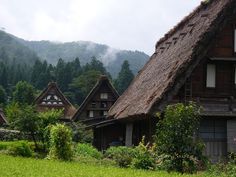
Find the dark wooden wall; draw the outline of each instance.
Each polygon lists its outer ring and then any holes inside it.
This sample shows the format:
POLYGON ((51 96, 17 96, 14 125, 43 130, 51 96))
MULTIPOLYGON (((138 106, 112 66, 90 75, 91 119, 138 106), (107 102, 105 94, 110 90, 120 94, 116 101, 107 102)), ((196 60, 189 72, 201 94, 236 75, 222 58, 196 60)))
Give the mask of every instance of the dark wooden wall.
POLYGON ((114 144, 112 145, 125 145, 125 125, 127 124, 118 123, 107 126, 101 127, 94 129, 94 140, 93 145, 99 150, 104 150, 110 147, 110 144, 111 146, 113 142, 114 144))
POLYGON ((80 116, 80 120, 86 120, 88 124, 93 124, 101 121, 101 119, 105 119, 105 116, 101 115, 103 111, 108 111, 115 102, 117 98, 117 97, 113 92, 109 86, 105 83, 100 86, 100 87, 96 92, 94 96, 92 97, 83 110, 83 111, 80 116), (108 99, 101 99, 100 96, 101 93, 108 93, 108 99), (91 119, 88 115, 88 113, 90 110, 94 112, 94 117, 92 118, 91 119), (102 102, 106 103, 107 105, 107 107, 106 108, 102 108, 101 106, 102 102), (93 108, 92 103, 96 103, 96 106, 94 107, 93 108))
MULTIPOLYGON (((207 55, 195 69, 190 77, 192 89, 192 98, 219 98, 230 97, 232 96, 236 97, 235 74, 236 60, 236 56, 234 50, 234 37, 235 23, 233 23, 233 19, 215 38, 211 47, 207 55), (206 88, 206 76, 207 64, 214 64, 216 67, 216 88, 206 88)), ((174 99, 177 100, 183 101, 184 97, 185 85, 184 85, 174 99)))

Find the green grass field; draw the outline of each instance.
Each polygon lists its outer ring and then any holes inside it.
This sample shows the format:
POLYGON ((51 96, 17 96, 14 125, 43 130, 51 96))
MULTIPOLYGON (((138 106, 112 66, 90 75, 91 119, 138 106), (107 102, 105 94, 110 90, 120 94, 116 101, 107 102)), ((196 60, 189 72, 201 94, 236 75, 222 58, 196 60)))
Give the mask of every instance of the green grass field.
POLYGON ((172 173, 170 174, 166 172, 162 172, 146 171, 140 170, 126 169, 118 168, 110 166, 107 167, 99 165, 98 166, 75 162, 64 162, 44 160, 40 160, 28 158, 14 157, 9 156, 5 155, 0 155, 0 176, 3 177, 62 177, 77 177, 75 176, 82 177, 126 177, 130 176, 137 177, 158 177, 156 176, 165 177, 178 176, 185 177, 189 176, 194 177, 199 177, 208 176, 207 174, 191 175, 184 175, 172 173))

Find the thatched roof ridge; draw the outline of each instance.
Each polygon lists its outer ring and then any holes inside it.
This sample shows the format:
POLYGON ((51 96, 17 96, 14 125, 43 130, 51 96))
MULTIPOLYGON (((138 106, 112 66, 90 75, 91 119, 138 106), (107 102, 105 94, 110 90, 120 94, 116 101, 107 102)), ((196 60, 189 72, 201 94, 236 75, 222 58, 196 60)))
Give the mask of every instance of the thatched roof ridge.
POLYGON ((133 117, 140 115, 152 114, 153 109, 157 110, 162 108, 162 104, 170 99, 184 83, 186 77, 190 75, 192 71, 200 61, 206 54, 209 47, 215 35, 224 24, 227 16, 232 15, 233 9, 236 9, 236 0, 212 0, 206 3, 203 3, 197 8, 174 28, 167 33, 164 38, 160 39, 157 43, 155 52, 150 59, 132 82, 128 89, 124 93, 117 101, 110 110, 108 116, 118 119, 122 118, 133 117))
POLYGON ((106 82, 108 86, 117 98, 119 97, 119 94, 118 93, 111 83, 106 75, 101 75, 100 77, 93 88, 92 89, 82 103, 79 108, 74 115, 72 119, 73 120, 75 121, 78 120, 80 115, 84 110, 87 105, 93 97, 95 95, 102 84, 102 83, 106 82))
POLYGON ((203 1, 202 1, 200 5, 193 10, 190 14, 185 17, 176 25, 165 34, 164 37, 163 37, 157 41, 156 46, 155 44, 156 48, 157 48, 159 44, 160 44, 170 37, 171 36, 182 27, 191 20, 192 17, 203 8, 204 8, 208 5, 214 1, 215 0, 211 0, 205 1, 207 0, 203 1))

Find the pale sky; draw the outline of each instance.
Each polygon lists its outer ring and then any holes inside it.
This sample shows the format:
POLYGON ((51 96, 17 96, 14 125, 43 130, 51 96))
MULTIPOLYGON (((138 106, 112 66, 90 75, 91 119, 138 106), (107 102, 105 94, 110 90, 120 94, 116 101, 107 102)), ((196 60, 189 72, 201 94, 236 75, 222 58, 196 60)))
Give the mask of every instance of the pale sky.
POLYGON ((161 37, 171 28, 184 17, 190 13, 196 6, 200 4, 201 0, 0 0, 0 27, 4 27, 5 31, 12 34, 27 40, 46 40, 66 42, 83 40, 106 44, 114 48, 130 50, 139 50, 151 55, 154 51, 154 47, 157 40, 161 37))

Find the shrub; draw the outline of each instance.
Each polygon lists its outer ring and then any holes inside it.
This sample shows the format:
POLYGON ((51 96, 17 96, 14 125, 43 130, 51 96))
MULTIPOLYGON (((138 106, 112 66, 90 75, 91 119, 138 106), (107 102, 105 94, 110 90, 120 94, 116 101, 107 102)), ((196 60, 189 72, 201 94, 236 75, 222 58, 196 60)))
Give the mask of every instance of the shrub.
POLYGON ((39 128, 38 135, 42 142, 43 142, 44 146, 44 150, 47 151, 48 151, 50 144, 50 130, 52 125, 55 125, 62 116, 62 114, 63 110, 59 109, 60 110, 52 109, 50 110, 46 110, 48 111, 38 113, 38 117, 40 121, 39 126, 40 124, 39 128))
POLYGON ((33 151, 31 149, 29 144, 27 143, 29 142, 23 141, 18 141, 20 142, 12 143, 9 147, 8 145, 7 152, 8 154, 16 156, 29 157, 31 157, 33 155, 33 151))
POLYGON ((148 142, 145 146, 145 144, 144 142, 145 138, 143 136, 142 140, 136 148, 135 148, 137 152, 135 157, 132 162, 132 166, 135 168, 140 169, 155 169, 155 151, 155 144, 154 146, 150 146, 148 142))
POLYGON ((118 146, 120 147, 111 147, 106 151, 104 156, 107 158, 114 160, 118 166, 119 165, 121 167, 126 167, 130 166, 132 161, 137 154, 136 150, 132 148, 123 146, 118 146))
POLYGON ((167 162, 163 162, 163 164, 167 164, 168 170, 182 172, 180 173, 188 172, 192 173, 196 168, 196 162, 203 159, 203 147, 199 141, 194 140, 193 136, 199 126, 200 118, 200 108, 193 103, 188 104, 190 105, 179 104, 171 105, 167 107, 164 113, 164 118, 158 122, 157 127, 157 135, 156 137, 157 151, 159 155, 163 155, 167 157, 162 160, 167 160, 167 162))
POLYGON ((92 143, 93 141, 93 133, 92 129, 87 129, 85 124, 84 124, 80 122, 72 122, 69 124, 73 131, 73 141, 81 143, 92 143))
POLYGON ((72 133, 70 129, 64 125, 62 124, 57 124, 53 126, 52 127, 50 133, 50 147, 49 158, 62 160, 66 160, 67 161, 72 160, 73 155, 72 144, 72 133))
POLYGON ((78 143, 76 149, 76 154, 80 156, 91 157, 98 159, 101 159, 102 157, 102 153, 100 152, 95 148, 91 145, 90 144, 86 144, 78 143))

